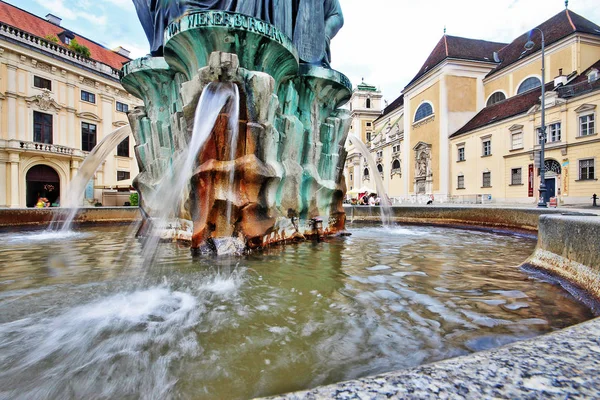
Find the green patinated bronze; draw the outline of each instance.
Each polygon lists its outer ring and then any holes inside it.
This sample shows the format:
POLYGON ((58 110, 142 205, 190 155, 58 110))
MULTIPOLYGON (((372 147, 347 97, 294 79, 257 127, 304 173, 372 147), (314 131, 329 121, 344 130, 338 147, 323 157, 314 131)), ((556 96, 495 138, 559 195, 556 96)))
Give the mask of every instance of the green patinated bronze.
MULTIPOLYGON (((195 182, 203 182, 202 187, 215 187, 209 204, 202 203, 192 186, 189 197, 193 199, 181 213, 180 218, 192 219, 191 215, 217 215, 225 203, 234 204, 232 224, 216 222, 211 234, 218 237, 242 234, 256 245, 257 236, 266 236, 278 231, 282 221, 292 216, 301 218, 296 232, 307 236, 314 232, 313 218, 323 217, 323 228, 332 232, 342 229, 345 218, 341 202, 346 190, 343 175, 346 153, 344 147, 350 125, 350 112, 340 107, 350 99, 352 85, 344 75, 331 69, 299 63, 296 52, 288 38, 269 24, 246 16, 214 11, 185 15, 170 25, 165 35, 165 58, 140 58, 124 66, 122 83, 129 92, 143 100, 145 107, 136 108, 129 115, 136 142, 136 153, 140 166, 140 175, 135 179, 143 198, 160 181, 176 154, 186 148, 192 129, 193 117, 201 92, 211 81, 235 82, 241 93, 240 136, 235 161, 219 156, 212 160, 201 155, 195 182), (223 189, 225 172, 235 168, 236 181, 233 195, 223 189), (202 210, 190 209, 190 204, 200 204, 202 210), (250 226, 265 226, 256 234, 250 226)), ((220 149, 218 154, 228 154, 223 148, 227 146, 215 130, 214 144, 220 149)), ((206 228, 195 221, 193 235, 206 237, 206 228)))

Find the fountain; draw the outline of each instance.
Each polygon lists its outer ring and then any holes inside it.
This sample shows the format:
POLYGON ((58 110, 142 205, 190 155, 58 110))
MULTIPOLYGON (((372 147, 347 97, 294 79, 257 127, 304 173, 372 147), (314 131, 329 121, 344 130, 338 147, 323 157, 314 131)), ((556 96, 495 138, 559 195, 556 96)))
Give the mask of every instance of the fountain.
POLYGON ((192 226, 190 233, 178 236, 190 240, 195 250, 213 246, 221 240, 234 238, 250 249, 280 242, 333 235, 345 229, 345 215, 342 204, 346 188, 342 173, 346 155, 344 147, 350 124, 349 111, 339 108, 351 97, 351 84, 344 75, 329 68, 329 53, 324 41, 310 36, 302 24, 311 23, 321 26, 327 20, 328 33, 333 36, 341 24, 341 11, 334 0, 335 7, 322 10, 301 8, 298 15, 307 20, 297 20, 293 40, 288 37, 291 11, 284 8, 281 19, 269 19, 262 15, 236 9, 203 9, 196 4, 182 15, 166 10, 155 11, 155 17, 168 24, 162 44, 153 43, 154 55, 132 61, 123 68, 122 84, 129 92, 143 100, 144 106, 130 112, 129 117, 136 143, 136 152, 140 173, 133 183, 141 195, 141 205, 148 220, 154 221, 168 215, 169 221, 161 225, 175 227, 179 231, 192 226), (239 92, 239 102, 220 110, 216 118, 198 113, 200 97, 214 83, 233 85, 239 92), (198 148, 191 149, 200 122, 208 135, 198 148), (169 183, 173 176, 186 180, 169 191, 169 183), (179 162, 188 155, 190 163, 179 162), (165 212, 164 207, 177 212, 165 212))

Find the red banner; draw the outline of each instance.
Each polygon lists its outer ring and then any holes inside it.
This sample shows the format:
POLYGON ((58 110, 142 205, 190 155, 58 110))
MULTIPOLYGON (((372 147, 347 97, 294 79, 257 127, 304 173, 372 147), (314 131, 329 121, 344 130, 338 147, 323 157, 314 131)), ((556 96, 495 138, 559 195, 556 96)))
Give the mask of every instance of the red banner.
POLYGON ((530 197, 534 197, 534 166, 535 165, 531 164, 529 166, 529 170, 528 189, 528 196, 530 197))

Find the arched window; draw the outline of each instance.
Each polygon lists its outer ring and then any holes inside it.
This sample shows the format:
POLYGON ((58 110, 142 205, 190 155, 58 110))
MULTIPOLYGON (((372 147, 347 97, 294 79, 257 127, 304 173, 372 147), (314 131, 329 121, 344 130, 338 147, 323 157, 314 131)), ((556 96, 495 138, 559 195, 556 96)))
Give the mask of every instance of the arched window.
POLYGON ((433 114, 433 110, 432 106, 428 103, 422 103, 424 104, 420 105, 416 112, 414 121, 416 122, 428 117, 429 116, 433 114))
POLYGON ((366 108, 369 109, 371 108, 371 100, 372 99, 368 98, 366 100, 366 108))
POLYGON ((519 94, 532 90, 536 88, 541 87, 541 82, 539 78, 535 77, 531 77, 526 79, 526 80, 522 82, 518 89, 517 94, 519 94))
POLYGON ((383 166, 380 164, 378 164, 377 167, 378 172, 381 174, 383 174, 383 166))
POLYGON ((392 166, 392 170, 397 170, 401 168, 400 161, 398 160, 394 160, 392 166))
POLYGON ((553 173, 557 175, 561 175, 562 168, 559 162, 555 160, 551 159, 547 159, 546 161, 545 159, 545 171, 551 173, 553 173))
POLYGON ((369 169, 367 168, 365 168, 363 172, 363 176, 365 177, 369 177, 369 169))
POLYGON ((506 99, 506 97, 503 92, 498 91, 498 92, 493 93, 489 98, 486 106, 488 106, 488 107, 500 102, 506 99))

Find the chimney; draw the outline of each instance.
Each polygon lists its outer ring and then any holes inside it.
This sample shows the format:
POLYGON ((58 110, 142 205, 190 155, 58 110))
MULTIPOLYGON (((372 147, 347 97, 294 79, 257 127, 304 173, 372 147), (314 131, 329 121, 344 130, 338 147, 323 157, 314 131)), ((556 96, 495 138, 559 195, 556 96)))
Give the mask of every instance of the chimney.
POLYGON ((62 19, 50 13, 46 15, 47 22, 48 21, 53 24, 60 26, 61 24, 62 19))
POLYGON ((567 76, 565 75, 563 75, 563 68, 559 69, 559 74, 554 80, 554 86, 555 88, 559 86, 559 85, 563 86, 567 84, 567 76))
POLYGON ((130 52, 131 51, 127 50, 121 46, 120 46, 114 50, 116 53, 125 57, 130 58, 130 52))

